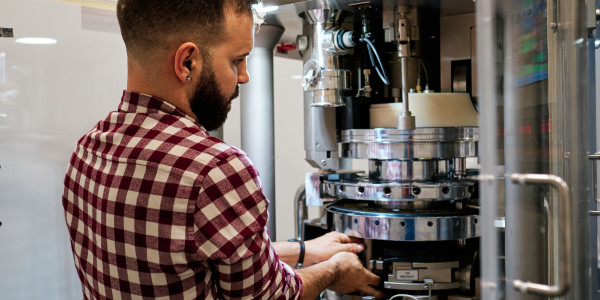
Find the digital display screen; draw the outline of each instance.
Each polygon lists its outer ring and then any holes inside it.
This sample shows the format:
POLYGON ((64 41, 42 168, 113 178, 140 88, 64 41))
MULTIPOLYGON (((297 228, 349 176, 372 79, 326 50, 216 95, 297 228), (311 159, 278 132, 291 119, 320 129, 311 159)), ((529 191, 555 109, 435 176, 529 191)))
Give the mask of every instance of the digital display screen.
POLYGON ((512 50, 514 54, 514 64, 515 76, 514 87, 518 87, 530 84, 548 78, 548 52, 547 29, 547 5, 545 0, 528 0, 520 2, 518 13, 513 19, 515 26, 512 26, 513 30, 512 37, 517 37, 512 50))

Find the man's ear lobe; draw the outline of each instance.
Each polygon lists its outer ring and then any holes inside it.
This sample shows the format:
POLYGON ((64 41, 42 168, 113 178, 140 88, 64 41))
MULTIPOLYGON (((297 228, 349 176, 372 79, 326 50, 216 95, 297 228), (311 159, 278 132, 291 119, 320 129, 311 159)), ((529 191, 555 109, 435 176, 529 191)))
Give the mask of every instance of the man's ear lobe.
POLYGON ((174 69, 176 77, 183 83, 190 82, 194 74, 198 74, 202 67, 202 57, 198 48, 196 44, 189 42, 187 42, 179 46, 175 54, 174 61, 174 69))

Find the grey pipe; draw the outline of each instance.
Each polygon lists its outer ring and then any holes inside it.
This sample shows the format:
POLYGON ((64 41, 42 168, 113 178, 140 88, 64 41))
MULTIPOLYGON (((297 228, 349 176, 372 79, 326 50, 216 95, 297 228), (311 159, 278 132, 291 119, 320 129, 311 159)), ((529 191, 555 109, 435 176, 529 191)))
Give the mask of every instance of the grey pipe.
POLYGON ((274 19, 268 18, 267 23, 260 26, 255 35, 255 46, 248 60, 247 64, 251 79, 249 83, 241 86, 241 137, 242 149, 249 155, 259 173, 263 187, 263 192, 269 201, 268 211, 269 217, 267 227, 271 238, 276 239, 275 189, 274 120, 274 89, 273 66, 273 49, 283 34, 284 28, 274 19))

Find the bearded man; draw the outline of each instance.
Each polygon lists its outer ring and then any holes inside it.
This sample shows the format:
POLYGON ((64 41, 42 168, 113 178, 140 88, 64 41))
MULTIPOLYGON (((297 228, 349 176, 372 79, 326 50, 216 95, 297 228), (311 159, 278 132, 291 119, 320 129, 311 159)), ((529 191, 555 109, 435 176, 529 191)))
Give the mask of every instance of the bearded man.
POLYGON ((380 279, 363 268, 355 253, 362 251, 362 244, 342 234, 332 233, 306 243, 284 242, 272 243, 266 230, 268 201, 263 194, 257 172, 244 152, 210 135, 209 131, 223 125, 232 102, 238 95, 239 85, 250 81, 245 60, 253 49, 255 22, 251 0, 119 0, 117 6, 117 14, 128 57, 128 81, 119 107, 80 139, 71 159, 64 183, 63 204, 77 270, 85 299, 129 299, 133 298, 182 299, 246 298, 251 299, 315 299, 324 288, 342 292, 360 292, 381 297, 376 288, 380 279), (299 262, 308 267, 300 269, 289 267, 299 262))

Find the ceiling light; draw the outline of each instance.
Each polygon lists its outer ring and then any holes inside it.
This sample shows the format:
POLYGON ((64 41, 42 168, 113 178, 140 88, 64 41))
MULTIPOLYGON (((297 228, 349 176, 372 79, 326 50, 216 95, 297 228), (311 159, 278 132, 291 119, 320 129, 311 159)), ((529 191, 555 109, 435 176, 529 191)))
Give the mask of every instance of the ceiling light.
POLYGON ((14 41, 17 43, 31 45, 53 45, 57 43, 56 39, 49 38, 35 37, 26 37, 22 38, 19 38, 14 41))

